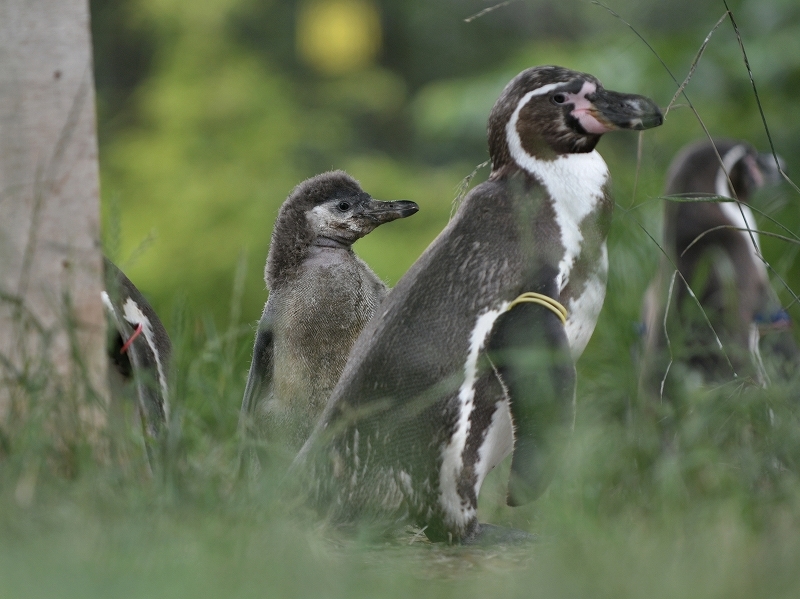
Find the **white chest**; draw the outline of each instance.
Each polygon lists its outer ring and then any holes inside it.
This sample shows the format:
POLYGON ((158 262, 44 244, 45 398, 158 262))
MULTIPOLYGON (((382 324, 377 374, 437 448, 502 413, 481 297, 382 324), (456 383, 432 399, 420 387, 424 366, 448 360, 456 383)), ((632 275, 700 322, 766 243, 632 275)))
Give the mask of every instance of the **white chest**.
POLYGON ((540 160, 528 154, 524 149, 517 130, 517 122, 522 102, 508 123, 506 130, 508 146, 512 157, 518 165, 542 183, 552 200, 561 239, 565 252, 559 264, 558 283, 559 292, 563 291, 569 280, 569 276, 576 259, 580 253, 583 241, 580 225, 587 216, 595 210, 604 197, 604 189, 609 177, 608 169, 602 157, 595 151, 587 153, 561 155, 553 160, 540 160))
POLYGON ((765 264, 759 257, 760 249, 760 245, 759 234, 757 230, 755 218, 751 209, 746 204, 733 202, 720 202, 718 205, 726 218, 734 227, 740 229, 739 233, 742 235, 749 250, 750 257, 760 278, 766 282, 768 276, 765 264))

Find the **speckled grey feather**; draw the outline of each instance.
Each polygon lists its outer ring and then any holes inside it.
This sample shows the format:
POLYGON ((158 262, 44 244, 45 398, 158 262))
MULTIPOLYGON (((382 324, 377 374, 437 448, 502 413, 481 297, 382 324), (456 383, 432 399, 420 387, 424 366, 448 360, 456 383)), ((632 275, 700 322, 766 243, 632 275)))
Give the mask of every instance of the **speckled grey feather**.
POLYGON ((293 455, 306 439, 342 371, 352 344, 388 292, 387 287, 353 251, 351 245, 379 225, 415 213, 418 207, 412 201, 377 202, 366 193, 353 178, 340 170, 316 176, 298 185, 281 207, 273 232, 265 273, 269 296, 259 327, 241 415, 242 434, 250 431, 277 449, 293 455))

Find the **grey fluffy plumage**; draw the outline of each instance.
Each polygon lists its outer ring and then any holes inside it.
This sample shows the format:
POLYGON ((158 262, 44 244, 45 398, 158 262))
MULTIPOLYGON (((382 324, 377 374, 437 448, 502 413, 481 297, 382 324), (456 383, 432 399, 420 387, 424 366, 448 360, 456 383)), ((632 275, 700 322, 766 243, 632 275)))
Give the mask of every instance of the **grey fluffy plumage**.
POLYGON ((269 295, 258 329, 240 420, 240 432, 255 445, 267 443, 274 454, 292 455, 304 442, 343 368, 352 344, 388 292, 387 287, 353 251, 352 244, 381 224, 416 213, 417 205, 409 201, 380 202, 371 198, 352 177, 341 171, 332 171, 306 180, 295 188, 281 207, 273 231, 265 272, 269 295))

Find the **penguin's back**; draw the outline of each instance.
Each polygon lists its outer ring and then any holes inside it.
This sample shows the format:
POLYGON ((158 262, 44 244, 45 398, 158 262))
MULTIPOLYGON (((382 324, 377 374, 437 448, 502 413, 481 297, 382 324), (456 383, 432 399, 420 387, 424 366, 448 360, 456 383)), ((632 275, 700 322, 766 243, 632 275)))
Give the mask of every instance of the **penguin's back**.
POLYGON ((485 182, 482 186, 480 202, 467 198, 456 216, 400 281, 363 333, 344 372, 334 403, 341 401, 354 404, 380 397, 386 392, 398 393, 403 396, 415 396, 461 368, 468 343, 468 337, 478 313, 495 303, 502 290, 512 293, 522 264, 517 242, 518 234, 511 211, 503 209, 508 199, 495 184, 485 182), (481 222, 481 227, 475 227, 474 222, 481 222))

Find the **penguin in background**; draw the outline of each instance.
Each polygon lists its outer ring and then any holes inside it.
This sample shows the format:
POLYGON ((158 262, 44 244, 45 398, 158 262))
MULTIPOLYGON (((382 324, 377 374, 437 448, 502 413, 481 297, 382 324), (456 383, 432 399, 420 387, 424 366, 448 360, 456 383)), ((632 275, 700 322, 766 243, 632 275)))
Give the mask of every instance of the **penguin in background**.
POLYGON ((113 401, 118 403, 133 394, 145 437, 145 444, 150 466, 154 466, 153 443, 159 439, 169 418, 168 376, 172 347, 169 335, 155 311, 137 288, 119 268, 104 256, 105 290, 100 293, 106 310, 108 336, 107 345, 109 387, 113 401))
POLYGON ((787 380, 800 364, 800 355, 789 329, 790 321, 769 281, 768 271, 762 258, 756 220, 748 204, 755 191, 780 181, 780 173, 773 154, 759 154, 749 143, 733 140, 699 141, 684 148, 674 159, 668 172, 665 195, 705 195, 740 200, 736 201, 665 202, 663 248, 667 256, 661 257, 657 273, 646 292, 643 304, 644 344, 639 390, 649 398, 681 393, 677 387, 723 384, 738 378, 766 386, 773 375, 787 380), (680 273, 674 280, 672 296, 668 298, 670 285, 676 266, 680 273), (663 324, 669 300, 667 334, 663 324), (668 333, 674 366, 670 367, 670 348, 666 345, 668 333), (689 293, 686 282, 691 286, 697 301, 689 293))
POLYGON ((507 503, 517 505, 540 496, 553 477, 574 421, 576 363, 591 336, 604 299, 608 262, 605 242, 611 216, 610 178, 605 162, 594 149, 603 133, 617 129, 643 130, 663 123, 659 108, 648 98, 606 90, 594 76, 555 66, 540 66, 523 71, 506 86, 487 120, 492 170, 488 181, 473 188, 447 226, 399 282, 361 334, 315 429, 291 469, 316 505, 336 522, 375 520, 390 525, 405 519, 421 527, 431 541, 478 542, 497 535, 497 528, 477 523, 477 499, 486 473, 513 451, 507 503))
POLYGON ((388 293, 387 285, 353 252, 352 244, 381 225, 417 213, 418 205, 410 201, 376 201, 356 181, 343 171, 331 171, 309 179, 297 186, 281 206, 273 231, 265 271, 269 297, 258 325, 252 359, 240 415, 240 432, 245 442, 246 458, 254 458, 249 467, 257 469, 260 463, 256 448, 263 439, 273 450, 280 448, 293 457, 305 442, 339 377, 354 341, 388 293))

